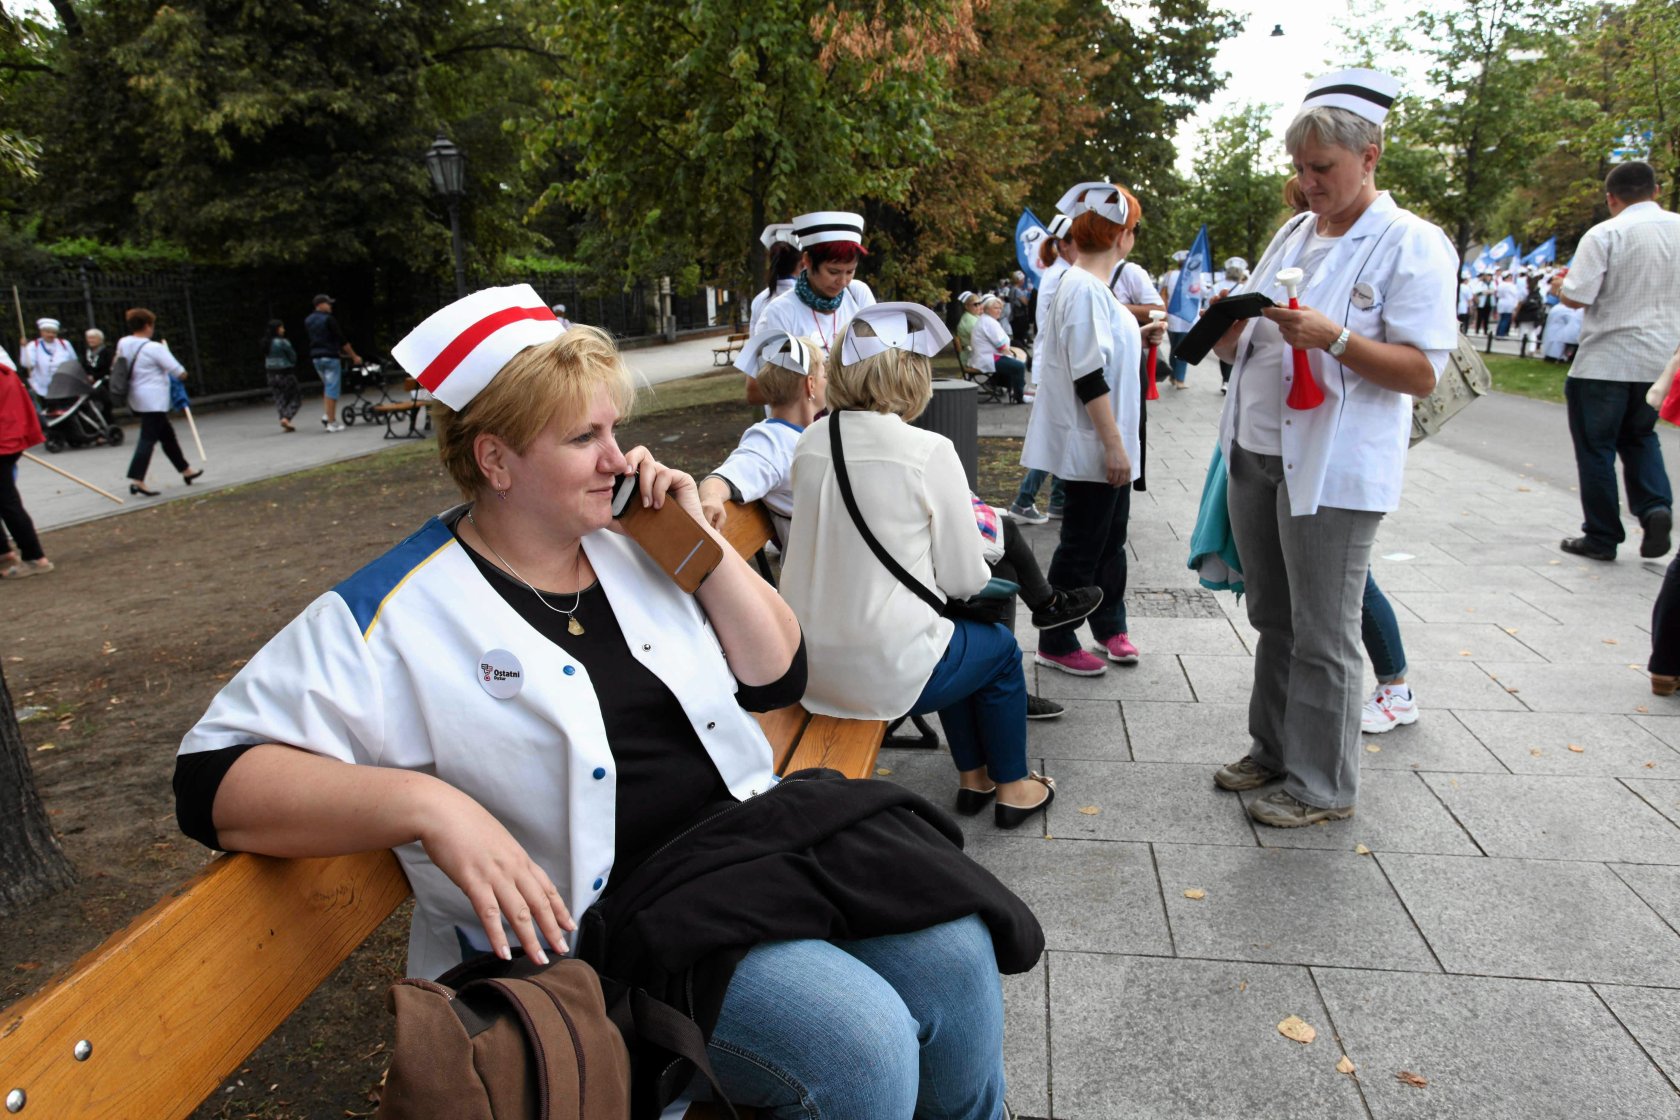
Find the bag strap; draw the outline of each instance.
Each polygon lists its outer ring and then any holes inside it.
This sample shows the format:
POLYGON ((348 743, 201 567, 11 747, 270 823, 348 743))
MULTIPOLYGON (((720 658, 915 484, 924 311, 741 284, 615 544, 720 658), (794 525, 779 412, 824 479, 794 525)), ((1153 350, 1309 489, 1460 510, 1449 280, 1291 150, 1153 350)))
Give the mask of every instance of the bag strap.
MULTIPOLYGON (((705 1040, 697 1023, 670 1005, 653 998, 641 989, 632 989, 629 994, 630 1007, 637 1034, 644 1040, 685 1060, 705 1076, 713 1091, 714 1103, 722 1105, 735 1120, 740 1120, 739 1115, 721 1087, 709 1061, 705 1040)), ((683 1086, 661 1085, 662 1094, 668 1090, 672 1100, 683 1086)))
POLYGON ((855 526, 866 544, 881 563, 900 583, 912 592, 938 614, 943 615, 946 608, 946 601, 919 581, 900 565, 882 546, 864 521, 853 494, 843 453, 839 421, 842 410, 836 410, 828 416, 832 460, 843 502, 855 526))

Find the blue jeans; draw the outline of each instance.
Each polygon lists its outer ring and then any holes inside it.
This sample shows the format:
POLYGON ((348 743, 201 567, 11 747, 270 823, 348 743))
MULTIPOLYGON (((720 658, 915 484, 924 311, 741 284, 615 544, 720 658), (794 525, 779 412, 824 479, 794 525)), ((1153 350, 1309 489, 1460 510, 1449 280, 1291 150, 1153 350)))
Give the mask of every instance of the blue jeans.
POLYGON ((325 399, 336 400, 340 397, 342 370, 342 360, 335 357, 316 357, 312 359, 314 368, 322 380, 325 399))
POLYGON ((1016 403, 1022 403, 1025 383, 1026 367, 1023 362, 1012 357, 998 356, 994 362, 996 372, 1003 377, 1009 388, 1010 399, 1016 403))
POLYGON ((1387 683, 1405 674, 1407 663, 1397 619, 1391 605, 1367 570, 1361 614, 1362 640, 1379 683, 1387 683))
POLYGON ((1629 509, 1641 521, 1657 510, 1672 509, 1672 492, 1655 429, 1658 413, 1644 400, 1651 383, 1602 381, 1571 376, 1565 379, 1567 416, 1574 446, 1584 518, 1583 531, 1590 541, 1612 550, 1625 539, 1615 473, 1617 456, 1621 459, 1629 509))
POLYGON ((1170 364, 1171 370, 1171 376, 1174 381, 1182 383, 1186 380, 1188 367, 1186 362, 1178 357, 1179 348, 1189 332, 1182 332, 1168 331, 1168 337, 1172 355, 1170 364))
POLYGON ((1499 312, 1498 317, 1496 335, 1500 338, 1507 337, 1512 319, 1512 313, 1508 312, 1499 312))
POLYGON ((1023 510, 1033 506, 1045 479, 1050 478, 1051 486, 1049 503, 1051 508, 1059 510, 1064 509, 1065 499, 1064 485, 1060 479, 1050 475, 1045 470, 1029 469, 1021 484, 1013 504, 1014 508, 1023 510))
MULTIPOLYGON (((1098 643, 1128 631, 1124 599, 1127 581, 1126 539, 1129 520, 1131 486, 1111 487, 1105 482, 1072 481, 1065 484, 1065 504, 1060 539, 1047 574, 1051 586, 1059 588, 1099 587, 1103 594, 1102 605, 1085 620, 1098 643)), ((1070 626, 1039 632, 1038 651, 1050 655, 1066 655, 1080 649, 1079 626, 1070 626)))
POLYGON ((907 1120, 911 1117, 993 1120, 1001 1116, 1004 1094, 1002 993, 990 933, 976 915, 917 932, 852 941, 807 940, 760 943, 736 967, 707 1051, 721 1086, 735 1104, 756 1107, 775 1120, 907 1120))
POLYGON ((1026 777, 1026 685, 1019 646, 1011 631, 999 624, 957 619, 952 637, 909 714, 938 713, 956 767, 964 773, 984 766, 993 783, 1012 782, 1026 777))

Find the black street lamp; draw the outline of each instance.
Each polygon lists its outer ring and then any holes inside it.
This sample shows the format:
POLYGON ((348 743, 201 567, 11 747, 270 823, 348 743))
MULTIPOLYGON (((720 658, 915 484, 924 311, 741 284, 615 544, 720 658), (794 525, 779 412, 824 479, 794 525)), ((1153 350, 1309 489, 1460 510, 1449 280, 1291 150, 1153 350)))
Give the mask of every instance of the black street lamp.
POLYGON ((440 130, 436 138, 423 158, 435 192, 445 200, 450 217, 454 266, 458 299, 467 294, 464 264, 464 251, 459 218, 460 203, 465 193, 465 153, 440 130))

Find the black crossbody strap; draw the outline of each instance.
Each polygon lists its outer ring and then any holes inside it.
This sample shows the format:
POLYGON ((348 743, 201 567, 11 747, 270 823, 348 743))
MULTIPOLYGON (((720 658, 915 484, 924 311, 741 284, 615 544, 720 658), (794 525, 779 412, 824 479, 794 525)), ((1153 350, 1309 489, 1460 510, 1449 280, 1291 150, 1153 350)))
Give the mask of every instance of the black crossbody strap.
POLYGON ((907 571, 885 550, 863 520, 852 490, 843 452, 839 421, 840 410, 829 413, 828 421, 833 465, 844 504, 855 526, 866 544, 881 563, 894 577, 938 614, 943 615, 947 603, 907 571))

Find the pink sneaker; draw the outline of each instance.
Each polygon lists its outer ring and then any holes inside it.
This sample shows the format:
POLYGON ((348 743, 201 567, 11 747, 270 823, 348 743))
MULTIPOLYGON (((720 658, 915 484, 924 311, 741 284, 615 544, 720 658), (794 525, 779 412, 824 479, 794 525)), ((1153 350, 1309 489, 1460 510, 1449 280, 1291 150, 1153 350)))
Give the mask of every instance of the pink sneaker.
POLYGON ((1139 660, 1139 652, 1125 633, 1120 633, 1108 639, 1103 642, 1109 660, 1121 664, 1129 665, 1136 664, 1139 660))
POLYGON ((1068 654, 1062 655, 1047 654, 1041 650, 1035 653, 1035 664, 1055 668, 1070 674, 1080 676, 1097 676, 1106 672, 1107 666, 1100 659, 1082 648, 1068 654))

